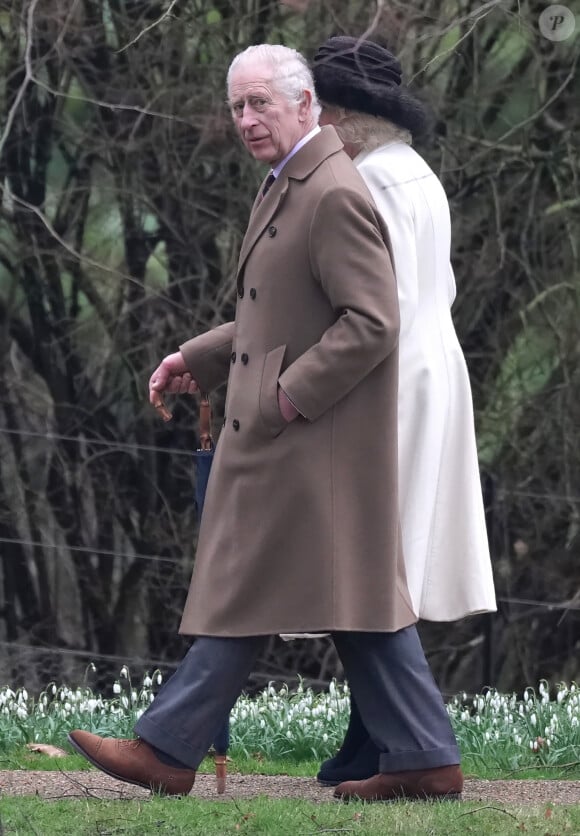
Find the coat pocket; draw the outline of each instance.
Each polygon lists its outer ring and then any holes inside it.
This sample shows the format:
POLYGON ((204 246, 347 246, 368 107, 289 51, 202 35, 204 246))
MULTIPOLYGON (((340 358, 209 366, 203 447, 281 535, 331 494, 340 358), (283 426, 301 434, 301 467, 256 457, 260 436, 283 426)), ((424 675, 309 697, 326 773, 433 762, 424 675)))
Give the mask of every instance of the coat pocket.
POLYGON ((281 345, 269 352, 265 356, 260 383, 259 400, 259 407, 261 418, 270 435, 275 438, 286 428, 287 422, 281 414, 278 403, 278 382, 286 350, 286 345, 281 345))

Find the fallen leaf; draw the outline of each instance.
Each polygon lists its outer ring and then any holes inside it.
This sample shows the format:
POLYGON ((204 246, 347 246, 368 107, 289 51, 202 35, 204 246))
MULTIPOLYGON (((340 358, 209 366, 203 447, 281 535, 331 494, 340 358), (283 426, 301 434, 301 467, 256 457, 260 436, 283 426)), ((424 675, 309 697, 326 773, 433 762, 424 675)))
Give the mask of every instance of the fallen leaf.
POLYGON ((553 813, 553 809, 548 807, 545 811, 544 817, 547 819, 551 818, 551 817, 553 813))
POLYGON ((51 744, 33 743, 26 744, 26 748, 33 752, 43 754, 49 757, 65 757, 69 754, 61 749, 51 744))

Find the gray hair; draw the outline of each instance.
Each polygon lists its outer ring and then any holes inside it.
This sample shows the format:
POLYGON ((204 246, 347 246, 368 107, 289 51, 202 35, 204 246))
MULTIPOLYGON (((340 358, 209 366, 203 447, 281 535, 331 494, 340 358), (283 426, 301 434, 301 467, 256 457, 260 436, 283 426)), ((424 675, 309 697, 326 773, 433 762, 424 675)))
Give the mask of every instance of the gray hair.
POLYGON ((412 135, 409 131, 395 124, 386 118, 322 103, 323 107, 331 113, 336 120, 335 128, 341 140, 357 148, 361 151, 371 151, 385 144, 392 142, 402 142, 410 145, 412 141, 412 135))
POLYGON ((250 46, 235 56, 230 65, 227 76, 228 92, 234 70, 255 61, 269 64, 272 69, 272 83, 288 102, 297 104, 301 102, 304 90, 309 90, 312 97, 312 113, 316 121, 320 114, 320 106, 316 95, 313 76, 306 60, 297 50, 282 45, 261 44, 250 46))

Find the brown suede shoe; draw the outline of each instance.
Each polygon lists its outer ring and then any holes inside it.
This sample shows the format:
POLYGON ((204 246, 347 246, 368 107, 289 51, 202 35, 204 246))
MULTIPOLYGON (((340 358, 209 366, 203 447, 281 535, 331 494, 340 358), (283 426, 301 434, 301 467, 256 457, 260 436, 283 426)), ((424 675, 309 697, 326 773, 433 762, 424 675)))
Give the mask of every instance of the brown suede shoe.
POLYGON ((355 799, 370 801, 392 801, 398 799, 451 799, 456 800, 460 799, 463 786, 463 774, 458 764, 422 770, 406 771, 395 773, 380 773, 366 780, 343 782, 337 786, 333 796, 344 801, 355 799))
POLYGON ((172 767, 162 763, 148 744, 142 739, 127 740, 101 737, 82 730, 75 730, 68 735, 68 740, 75 749, 99 769, 114 778, 168 795, 185 795, 189 793, 194 783, 196 772, 192 769, 172 767))

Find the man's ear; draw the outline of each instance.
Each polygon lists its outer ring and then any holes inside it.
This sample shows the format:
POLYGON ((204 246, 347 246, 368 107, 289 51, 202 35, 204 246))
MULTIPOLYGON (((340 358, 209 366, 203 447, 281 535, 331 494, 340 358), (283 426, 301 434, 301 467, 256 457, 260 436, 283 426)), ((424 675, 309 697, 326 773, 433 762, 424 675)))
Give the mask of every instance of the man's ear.
POLYGON ((311 114, 312 104, 312 94, 310 90, 306 89, 302 91, 302 97, 298 107, 298 111, 299 121, 303 122, 307 120, 311 114))

